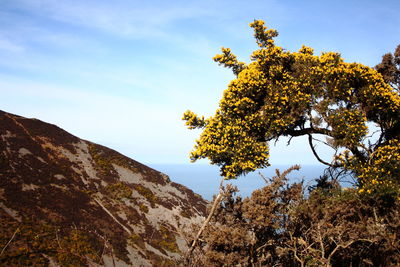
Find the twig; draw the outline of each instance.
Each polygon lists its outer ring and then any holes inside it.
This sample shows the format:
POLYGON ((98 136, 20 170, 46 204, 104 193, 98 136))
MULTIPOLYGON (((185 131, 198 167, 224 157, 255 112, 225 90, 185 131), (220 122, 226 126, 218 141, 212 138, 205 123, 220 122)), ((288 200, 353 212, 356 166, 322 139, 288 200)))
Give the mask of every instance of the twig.
POLYGON ((204 222, 202 226, 198 232, 195 238, 192 243, 192 244, 187 253, 187 257, 188 259, 191 255, 194 249, 197 244, 197 242, 205 228, 208 224, 212 217, 216 208, 220 202, 222 198, 223 194, 223 190, 222 188, 224 179, 223 177, 220 184, 220 188, 219 193, 215 199, 213 203, 212 207, 209 214, 207 218, 204 222))
POLYGON ((291 141, 293 137, 292 135, 287 142, 287 146, 289 146, 291 141))
POLYGON ((62 249, 59 239, 58 234, 59 229, 57 229, 56 232, 56 237, 59 248, 62 249))
POLYGON ((3 248, 0 254, 1 255, 2 255, 6 248, 7 248, 14 238, 16 234, 19 230, 19 226, 14 232, 11 238, 3 248))
POLYGON ((269 183, 266 177, 260 172, 259 173, 260 177, 264 180, 267 185, 269 184, 269 183))
POLYGON ((308 134, 308 139, 310 147, 314 155, 319 162, 321 162, 321 163, 334 168, 335 167, 339 167, 338 165, 334 165, 327 162, 321 159, 317 153, 314 146, 312 142, 313 139, 311 134, 308 134))
POLYGON ((321 254, 322 254, 322 258, 325 258, 325 249, 321 233, 321 228, 319 222, 317 225, 317 230, 318 240, 320 244, 321 254))
POLYGON ((112 246, 111 248, 111 254, 113 263, 113 267, 117 266, 115 264, 114 254, 114 250, 112 246))

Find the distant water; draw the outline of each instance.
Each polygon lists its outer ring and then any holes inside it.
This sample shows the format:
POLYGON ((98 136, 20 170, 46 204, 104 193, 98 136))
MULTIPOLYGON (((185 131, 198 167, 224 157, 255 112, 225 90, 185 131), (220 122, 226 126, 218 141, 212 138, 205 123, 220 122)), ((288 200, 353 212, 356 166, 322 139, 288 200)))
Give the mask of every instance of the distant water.
MULTIPOLYGON (((179 183, 189 188, 200 195, 207 200, 211 200, 214 194, 218 193, 219 184, 221 180, 219 173, 219 169, 217 166, 202 164, 195 164, 147 164, 151 167, 168 175, 172 181, 179 183)), ((245 176, 242 176, 235 180, 224 181, 224 184, 230 183, 236 185, 240 191, 239 194, 243 197, 250 196, 251 192, 264 186, 265 186, 265 181, 260 177, 259 172, 261 172, 264 176, 269 178, 275 175, 275 169, 279 169, 283 171, 290 167, 289 165, 276 165, 249 174, 245 176)), ((315 179, 322 175, 325 168, 323 165, 301 165, 301 169, 298 171, 293 171, 289 176, 289 183, 299 182, 304 180, 306 187, 315 183, 315 179)))

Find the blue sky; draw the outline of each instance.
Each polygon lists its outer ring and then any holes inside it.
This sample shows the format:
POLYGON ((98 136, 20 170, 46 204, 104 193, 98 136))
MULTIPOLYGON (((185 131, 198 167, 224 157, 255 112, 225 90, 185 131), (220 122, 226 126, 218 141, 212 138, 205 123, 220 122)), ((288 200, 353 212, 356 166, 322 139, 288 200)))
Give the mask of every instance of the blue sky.
MULTIPOLYGON (((370 66, 377 64, 384 53, 391 51, 400 43, 400 1, 271 1, 220 1, 216 0, 188 1, 159 1, 29 0, 0 0, 0 109, 23 116, 37 118, 57 125, 79 137, 108 146, 144 163, 187 163, 189 153, 199 132, 187 130, 181 120, 182 113, 188 109, 207 116, 212 115, 227 84, 234 77, 229 70, 224 69, 212 61, 212 57, 219 52, 221 47, 230 47, 240 60, 248 62, 250 54, 256 47, 249 24, 255 19, 264 19, 267 25, 279 31, 278 44, 289 50, 297 50, 304 44, 315 48, 316 54, 326 50, 340 52, 347 62, 360 62, 370 66)), ((271 149, 271 164, 295 163, 312 164, 317 163, 303 140, 292 140, 292 145, 288 147, 281 143, 271 149)), ((320 151, 329 159, 328 151, 320 151)))

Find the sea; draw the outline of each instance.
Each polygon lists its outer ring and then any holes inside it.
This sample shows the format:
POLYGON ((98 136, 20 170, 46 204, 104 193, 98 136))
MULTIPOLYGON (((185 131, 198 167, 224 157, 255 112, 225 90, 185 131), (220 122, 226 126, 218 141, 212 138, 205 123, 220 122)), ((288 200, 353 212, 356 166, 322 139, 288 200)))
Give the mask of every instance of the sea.
MULTIPOLYGON (((149 166, 168 175, 171 181, 181 184, 191 189, 196 193, 201 195, 205 199, 212 200, 213 195, 218 193, 220 183, 222 178, 219 173, 219 167, 214 165, 200 164, 192 163, 194 164, 146 164, 149 166)), ((287 165, 276 165, 256 171, 245 176, 241 176, 236 179, 226 180, 225 179, 224 184, 230 183, 238 187, 239 190, 238 195, 245 197, 250 196, 253 191, 266 185, 266 181, 261 177, 270 178, 275 175, 275 169, 278 169, 282 172, 291 166, 287 165)), ((305 187, 315 184, 315 179, 320 177, 323 173, 325 166, 323 165, 300 165, 301 169, 298 171, 293 171, 288 175, 289 183, 294 183, 303 181, 305 187)))

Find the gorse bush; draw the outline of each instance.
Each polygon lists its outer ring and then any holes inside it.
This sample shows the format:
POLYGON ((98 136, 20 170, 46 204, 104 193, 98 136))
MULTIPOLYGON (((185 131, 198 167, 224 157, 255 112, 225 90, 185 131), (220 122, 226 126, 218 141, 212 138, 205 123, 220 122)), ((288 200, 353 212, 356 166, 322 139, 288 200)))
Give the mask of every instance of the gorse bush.
POLYGON ((399 194, 399 182, 400 98, 399 93, 400 67, 400 48, 391 56, 385 55, 382 62, 375 69, 358 63, 345 63, 339 53, 329 52, 314 56, 312 48, 304 46, 297 52, 291 52, 276 45, 274 39, 278 34, 276 30, 266 28, 263 21, 255 21, 249 25, 254 29, 255 39, 260 48, 252 53, 250 64, 239 62, 229 49, 223 48, 222 53, 213 59, 231 70, 238 76, 231 81, 224 93, 215 115, 206 119, 188 110, 183 117, 189 129, 198 128, 204 129, 191 154, 191 159, 208 158, 212 164, 220 166, 221 174, 228 179, 268 166, 269 149, 267 142, 277 140, 282 136, 294 137, 307 136, 311 151, 320 162, 331 167, 343 168, 353 172, 366 192, 376 191, 378 186, 395 188, 396 194, 399 194), (314 145, 316 137, 326 138, 321 141, 333 149, 334 155, 331 160, 324 160, 318 155, 314 145), (375 133, 371 135, 373 129, 377 129, 375 133))
POLYGON ((212 219, 201 236, 195 259, 190 259, 194 266, 350 266, 396 266, 400 261, 400 204, 397 200, 389 209, 378 205, 367 196, 358 194, 356 189, 345 189, 335 186, 328 189, 319 187, 314 188, 306 198, 302 184, 288 184, 286 176, 290 169, 282 174, 278 173, 265 187, 254 191, 250 197, 243 199, 235 194, 238 190, 228 184, 224 189, 224 196, 212 219))
POLYGON ((398 266, 400 262, 400 60, 400 46, 391 54, 384 55, 380 64, 373 68, 357 63, 346 63, 339 53, 330 52, 314 55, 312 48, 304 46, 296 52, 291 52, 276 45, 273 39, 278 35, 277 31, 264 26, 264 22, 255 20, 251 25, 259 49, 253 52, 249 64, 238 61, 230 49, 225 48, 213 60, 231 69, 237 77, 228 84, 215 115, 209 118, 200 117, 191 111, 186 111, 183 117, 189 129, 199 128, 203 130, 190 156, 192 161, 207 157, 211 163, 219 166, 223 177, 228 180, 269 165, 269 141, 277 141, 281 136, 289 137, 289 143, 297 136, 306 136, 312 153, 318 161, 327 166, 327 170, 307 192, 302 184, 288 184, 287 174, 300 168, 295 166, 271 178, 265 187, 254 191, 250 197, 243 199, 236 195, 237 188, 227 185, 215 199, 212 211, 199 232, 188 254, 187 262, 194 266, 398 266), (333 148, 333 157, 329 160, 322 158, 315 149, 315 140, 333 148), (355 188, 342 188, 338 181, 343 175, 351 175, 355 181, 355 188))

